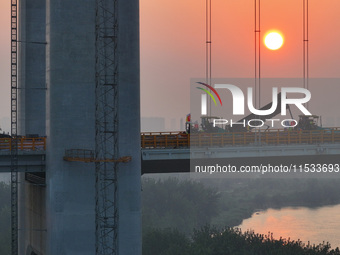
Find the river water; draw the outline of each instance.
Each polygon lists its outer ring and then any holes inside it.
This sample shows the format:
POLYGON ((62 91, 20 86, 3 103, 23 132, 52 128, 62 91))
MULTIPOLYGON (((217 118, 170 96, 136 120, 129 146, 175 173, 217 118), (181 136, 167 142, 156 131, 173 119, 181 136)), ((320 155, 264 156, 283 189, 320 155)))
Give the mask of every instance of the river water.
POLYGON ((308 240, 312 244, 318 244, 324 241, 330 243, 332 248, 340 247, 340 205, 335 206, 329 206, 311 209, 312 208, 299 207, 291 208, 291 207, 280 209, 270 209, 254 213, 250 218, 243 220, 242 224, 237 226, 243 230, 241 231, 252 230, 257 233, 266 234, 270 231, 276 239, 281 237, 286 238, 290 237, 292 241, 298 239, 307 244, 308 240))

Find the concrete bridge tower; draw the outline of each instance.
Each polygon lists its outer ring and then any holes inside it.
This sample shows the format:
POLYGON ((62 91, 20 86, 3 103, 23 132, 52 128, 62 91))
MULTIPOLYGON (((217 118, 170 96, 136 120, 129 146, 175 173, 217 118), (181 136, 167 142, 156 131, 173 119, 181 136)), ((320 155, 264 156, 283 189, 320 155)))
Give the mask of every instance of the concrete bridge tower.
MULTIPOLYGON (((125 255, 141 254, 141 218, 140 195, 141 190, 140 179, 141 174, 140 149, 140 103, 139 78, 139 0, 119 0, 115 1, 91 0, 19 0, 19 37, 18 124, 18 134, 47 136, 46 161, 45 174, 20 174, 19 197, 19 254, 41 254, 52 255, 69 254, 94 255, 100 241, 96 231, 96 177, 94 163, 70 162, 63 159, 66 150, 77 149, 94 151, 96 146, 96 47, 96 23, 98 4, 116 2, 117 14, 117 25, 116 48, 118 72, 117 77, 117 98, 108 100, 117 100, 118 109, 115 121, 118 130, 117 139, 119 154, 115 158, 128 156, 132 158, 129 163, 118 163, 117 178, 117 214, 118 224, 114 227, 117 243, 115 253, 125 255)), ((97 254, 106 254, 98 251, 97 254)))

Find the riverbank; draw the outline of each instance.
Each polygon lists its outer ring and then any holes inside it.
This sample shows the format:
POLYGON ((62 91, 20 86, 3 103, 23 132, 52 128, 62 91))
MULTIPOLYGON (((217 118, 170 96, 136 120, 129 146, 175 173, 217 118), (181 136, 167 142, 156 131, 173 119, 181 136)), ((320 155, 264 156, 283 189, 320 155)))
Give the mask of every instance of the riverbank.
POLYGON ((220 206, 219 211, 219 215, 213 218, 211 224, 217 226, 237 226, 241 224, 243 220, 249 218, 254 212, 264 210, 271 208, 277 209, 291 206, 296 207, 301 206, 310 208, 314 208, 323 206, 340 204, 340 191, 338 188, 340 184, 340 179, 258 179, 246 180, 200 180, 206 185, 210 187, 215 187, 218 191, 220 195, 219 202, 220 206))
POLYGON ((243 220, 249 218, 256 211, 265 210, 269 208, 281 208, 291 206, 301 206, 312 208, 328 205, 333 205, 340 204, 340 179, 249 179, 213 179, 209 178, 195 179, 194 180, 187 176, 179 176, 178 174, 177 178, 166 176, 159 177, 153 176, 143 178, 142 206, 143 210, 143 228, 146 229, 150 227, 159 228, 168 228, 177 229, 183 233, 190 234, 193 229, 208 225, 215 226, 219 228, 239 226, 243 220))
POLYGON ((298 207, 287 207, 280 209, 270 209, 253 214, 250 218, 243 220, 242 224, 237 227, 243 230, 241 231, 246 231, 250 230, 260 234, 267 234, 269 231, 273 233, 273 238, 278 239, 281 237, 285 239, 300 240, 305 244, 310 243, 311 245, 329 242, 332 248, 340 247, 340 242, 339 238, 340 234, 340 204, 337 205, 329 206, 324 206, 316 208, 298 207))

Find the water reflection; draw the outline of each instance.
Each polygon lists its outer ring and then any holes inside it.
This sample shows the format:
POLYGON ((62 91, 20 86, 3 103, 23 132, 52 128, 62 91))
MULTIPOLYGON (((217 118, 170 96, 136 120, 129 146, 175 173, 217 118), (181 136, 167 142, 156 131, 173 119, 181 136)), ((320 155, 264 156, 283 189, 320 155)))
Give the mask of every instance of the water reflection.
POLYGON ((330 206, 312 209, 308 208, 300 207, 295 208, 271 209, 253 214, 251 218, 244 220, 241 225, 238 226, 244 231, 249 230, 253 230, 257 233, 266 234, 270 231, 270 232, 274 233, 274 238, 278 238, 281 237, 286 238, 290 237, 293 241, 299 239, 305 243, 309 241, 313 244, 317 244, 328 241, 331 244, 332 248, 340 247, 340 205, 335 206, 330 206))

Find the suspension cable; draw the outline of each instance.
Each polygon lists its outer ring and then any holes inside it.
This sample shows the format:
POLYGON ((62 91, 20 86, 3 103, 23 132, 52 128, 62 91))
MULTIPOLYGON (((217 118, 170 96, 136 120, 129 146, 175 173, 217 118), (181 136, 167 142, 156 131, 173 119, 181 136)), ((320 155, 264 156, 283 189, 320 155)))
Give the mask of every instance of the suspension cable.
POLYGON ((255 90, 254 94, 255 94, 254 98, 255 106, 256 108, 256 106, 260 108, 261 104, 261 80, 260 82, 261 76, 261 20, 260 15, 261 17, 260 6, 260 0, 254 0, 255 8, 254 7, 255 13, 255 20, 254 25, 255 23, 254 31, 255 35, 254 39, 255 49, 255 64, 254 62, 255 68, 255 86, 254 90, 255 90))
MULTIPOLYGON (((206 83, 210 85, 212 85, 212 48, 211 44, 212 44, 211 38, 212 34, 212 7, 211 0, 206 0, 206 83)), ((211 103, 212 103, 210 98, 208 98, 209 106, 209 114, 211 117, 211 103)))
MULTIPOLYGON (((303 88, 308 89, 309 89, 309 5, 308 0, 303 0, 303 88)), ((308 108, 308 103, 306 103, 306 107, 308 108)))

